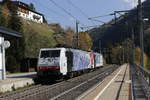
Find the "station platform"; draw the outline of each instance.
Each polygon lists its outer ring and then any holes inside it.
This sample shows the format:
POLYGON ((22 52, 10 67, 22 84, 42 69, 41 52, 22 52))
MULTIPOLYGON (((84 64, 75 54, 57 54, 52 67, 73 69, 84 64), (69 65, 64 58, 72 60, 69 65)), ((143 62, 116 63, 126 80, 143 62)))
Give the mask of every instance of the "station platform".
POLYGON ((130 69, 128 64, 123 64, 125 65, 120 66, 117 70, 110 75, 106 77, 103 81, 99 83, 84 93, 77 99, 79 100, 131 100, 131 93, 130 88, 131 84, 130 75, 130 69))
POLYGON ((36 76, 37 72, 28 72, 26 73, 19 73, 6 75, 6 78, 32 78, 36 76))
POLYGON ((36 74, 37 73, 33 72, 31 73, 25 73, 21 74, 23 73, 10 75, 5 76, 8 77, 4 80, 0 80, 0 93, 2 93, 15 90, 19 88, 20 88, 34 84, 34 78, 36 74))

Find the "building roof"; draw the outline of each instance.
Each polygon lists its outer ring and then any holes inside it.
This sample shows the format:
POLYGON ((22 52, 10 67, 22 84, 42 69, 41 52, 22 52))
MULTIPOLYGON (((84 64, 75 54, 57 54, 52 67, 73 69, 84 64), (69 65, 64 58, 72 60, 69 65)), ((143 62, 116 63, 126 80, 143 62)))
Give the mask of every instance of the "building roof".
POLYGON ((13 3, 17 6, 25 9, 33 12, 42 16, 44 16, 44 15, 32 9, 28 4, 18 1, 10 1, 13 3))
POLYGON ((11 4, 17 6, 15 7, 20 7, 27 10, 31 11, 44 17, 44 15, 34 10, 27 4, 20 1, 2 1, 1 0, 0 5, 4 5, 5 4, 10 5, 11 4))
MULTIPOLYGON (((38 12, 34 9, 33 9, 27 4, 20 1, 2 1, 1 0, 0 5, 8 5, 6 6, 10 5, 8 6, 12 5, 16 6, 18 9, 18 7, 24 9, 35 13, 42 16, 43 17, 43 21, 47 23, 47 22, 43 14, 38 12)), ((8 9, 11 10, 13 9, 8 9)))
POLYGON ((4 27, 0 27, 0 34, 6 36, 8 36, 19 37, 17 38, 22 37, 21 33, 14 31, 10 29, 4 27))

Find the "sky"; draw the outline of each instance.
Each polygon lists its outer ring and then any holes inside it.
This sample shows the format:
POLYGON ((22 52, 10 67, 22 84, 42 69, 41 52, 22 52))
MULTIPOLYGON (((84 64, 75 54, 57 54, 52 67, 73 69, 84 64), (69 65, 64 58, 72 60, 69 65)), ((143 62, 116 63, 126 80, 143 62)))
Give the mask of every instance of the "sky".
MULTIPOLYGON (((106 15, 113 13, 114 11, 123 10, 128 10, 136 6, 137 2, 137 0, 52 0, 59 6, 57 6, 49 0, 17 0, 30 4, 28 3, 33 3, 37 11, 45 15, 45 17, 49 24, 50 23, 58 23, 64 28, 70 27, 75 28, 75 24, 77 19, 79 22, 79 27, 85 27, 84 29, 86 30, 86 26, 92 26, 101 25, 102 23, 95 21, 91 21, 87 19, 90 17, 92 17, 106 15), (64 12, 64 10, 71 14, 72 16, 69 15, 64 12), (59 8, 60 6, 61 8, 61 9, 59 8), (73 18, 74 17, 76 18, 73 18)), ((96 18, 96 20, 100 20, 101 21, 106 22, 110 21, 113 17, 114 16, 106 16, 104 17, 96 18)))

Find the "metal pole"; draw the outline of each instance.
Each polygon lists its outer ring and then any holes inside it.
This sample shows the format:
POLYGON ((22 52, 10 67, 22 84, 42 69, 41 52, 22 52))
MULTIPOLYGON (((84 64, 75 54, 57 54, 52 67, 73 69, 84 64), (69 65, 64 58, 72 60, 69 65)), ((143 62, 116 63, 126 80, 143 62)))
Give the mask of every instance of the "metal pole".
POLYGON ((101 53, 101 40, 99 40, 99 44, 100 48, 99 46, 100 50, 100 55, 101 53))
POLYGON ((142 12, 143 14, 142 9, 142 4, 141 0, 138 0, 138 16, 139 22, 139 26, 140 30, 139 28, 140 37, 140 41, 141 55, 141 66, 144 67, 144 50, 143 37, 144 32, 143 27, 143 16, 142 12))
POLYGON ((124 56, 124 45, 122 48, 123 53, 122 51, 123 54, 123 58, 122 56, 123 61, 123 65, 125 63, 124 56))
POLYGON ((79 22, 77 20, 76 23, 76 33, 77 45, 78 49, 79 47, 79 37, 78 26, 79 22))
POLYGON ((135 50, 134 37, 134 31, 132 27, 132 58, 133 56, 132 61, 133 59, 132 63, 134 64, 135 60, 135 50))
MULTIPOLYGON (((3 80, 6 79, 6 74, 5 61, 5 49, 3 44, 1 48, 2 48, 2 70, 3 68, 2 73, 2 78, 3 80)), ((2 39, 2 43, 4 43, 4 36, 2 39)))
POLYGON ((114 13, 115 21, 115 25, 117 21, 117 19, 116 10, 114 13))

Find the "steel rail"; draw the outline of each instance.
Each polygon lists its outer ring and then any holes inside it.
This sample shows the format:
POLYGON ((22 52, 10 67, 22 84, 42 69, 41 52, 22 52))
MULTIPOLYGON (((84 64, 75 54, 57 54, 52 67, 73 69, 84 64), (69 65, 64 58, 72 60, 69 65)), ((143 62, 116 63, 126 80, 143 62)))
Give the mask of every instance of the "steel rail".
POLYGON ((59 98, 64 95, 66 95, 70 92, 73 91, 78 88, 81 87, 86 84, 90 83, 90 81, 92 81, 98 78, 102 80, 103 79, 110 74, 112 74, 110 73, 114 70, 112 69, 108 69, 108 70, 104 72, 99 74, 92 78, 87 80, 88 81, 85 81, 74 87, 61 93, 58 95, 50 99, 51 100, 55 100, 59 98), (108 73, 109 73, 109 74, 108 75, 108 73))
POLYGON ((42 85, 40 84, 35 86, 31 86, 31 87, 15 91, 10 93, 5 93, 7 94, 0 95, 0 99, 5 100, 11 100, 9 99, 14 100, 25 100, 29 99, 38 100, 36 99, 42 100, 43 98, 43 97, 47 99, 52 97, 53 95, 54 97, 56 92, 56 95, 61 93, 73 87, 77 86, 82 83, 86 81, 87 82, 91 81, 93 77, 97 75, 98 74, 103 73, 107 73, 107 70, 109 70, 113 69, 112 65, 111 67, 105 68, 102 69, 104 70, 98 70, 90 73, 84 74, 81 76, 70 79, 66 81, 64 81, 51 85, 42 85))

